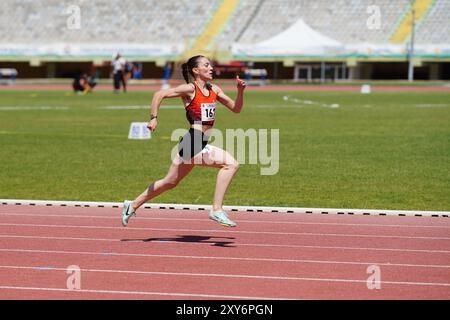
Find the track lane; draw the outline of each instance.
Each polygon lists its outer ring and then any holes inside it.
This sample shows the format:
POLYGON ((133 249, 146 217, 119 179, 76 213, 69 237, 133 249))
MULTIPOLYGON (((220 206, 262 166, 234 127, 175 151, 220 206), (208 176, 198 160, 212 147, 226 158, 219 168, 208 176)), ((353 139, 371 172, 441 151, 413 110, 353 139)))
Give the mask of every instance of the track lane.
POLYGON ((314 215, 264 213, 230 213, 240 223, 236 229, 223 228, 208 220, 205 212, 189 212, 170 210, 145 210, 145 219, 134 219, 132 227, 124 228, 120 226, 120 210, 108 208, 27 207, 23 206, 0 206, 0 255, 1 259, 0 276, 3 297, 67 297, 82 296, 88 298, 135 297, 153 299, 186 299, 173 289, 182 289, 187 298, 226 299, 242 296, 305 299, 430 299, 450 297, 448 282, 450 271, 449 219, 444 218, 314 215), (66 292, 64 284, 67 278, 65 268, 71 264, 79 265, 83 270, 83 292, 66 292), (380 265, 382 278, 382 290, 367 289, 368 267, 372 262, 380 265), (149 282, 155 290, 147 291, 149 282))

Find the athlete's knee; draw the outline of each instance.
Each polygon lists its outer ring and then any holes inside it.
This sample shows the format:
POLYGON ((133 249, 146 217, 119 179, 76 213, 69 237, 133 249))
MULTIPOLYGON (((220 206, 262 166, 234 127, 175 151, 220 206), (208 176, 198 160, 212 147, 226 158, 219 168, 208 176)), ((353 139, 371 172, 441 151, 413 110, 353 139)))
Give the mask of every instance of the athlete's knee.
POLYGON ((234 161, 227 163, 226 166, 229 170, 237 171, 239 168, 239 161, 238 163, 235 159, 234 161))

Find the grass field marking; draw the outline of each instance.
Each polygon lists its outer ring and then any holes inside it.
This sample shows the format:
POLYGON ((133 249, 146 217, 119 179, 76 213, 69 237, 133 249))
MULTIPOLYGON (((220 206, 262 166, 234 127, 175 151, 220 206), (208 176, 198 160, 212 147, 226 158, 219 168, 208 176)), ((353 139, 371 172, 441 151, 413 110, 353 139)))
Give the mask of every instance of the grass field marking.
POLYGON ((66 106, 0 106, 0 111, 20 111, 45 110, 43 111, 52 110, 69 110, 70 108, 66 106))
POLYGON ((259 105, 251 106, 251 108, 259 108, 266 109, 283 108, 293 108, 291 107, 297 108, 295 107, 299 108, 302 106, 291 106, 285 105, 279 104, 281 105, 259 105))
MULTIPOLYGON (((235 274, 205 273, 174 272, 147 271, 131 270, 109 269, 82 269, 79 270, 83 272, 102 273, 119 273, 147 275, 163 275, 176 276, 199 277, 237 278, 252 279, 275 280, 302 281, 312 281, 335 282, 366 283, 368 280, 360 279, 325 278, 294 277, 284 276, 280 276, 235 274)), ((384 282, 385 283, 403 285, 432 286, 450 286, 450 283, 432 282, 390 281, 384 282)), ((0 269, 27 270, 36 270, 36 267, 30 266, 6 266, 0 265, 0 269)), ((65 271, 65 268, 53 268, 42 270, 45 271, 51 272, 58 271, 65 271)))
MULTIPOLYGON (((426 268, 449 269, 450 265, 433 265, 392 263, 388 262, 382 263, 359 261, 346 261, 324 260, 289 259, 265 258, 239 257, 218 256, 184 255, 158 254, 137 253, 115 252, 110 252, 109 256, 122 256, 139 257, 162 258, 176 259, 219 260, 250 261, 252 261, 286 263, 299 263, 348 265, 377 265, 389 267, 399 267, 426 268)), ((18 248, 0 248, 0 252, 32 253, 60 254, 77 255, 84 255, 105 256, 104 252, 75 251, 53 250, 24 249, 18 248)), ((450 283, 446 285, 450 286, 450 283)))
MULTIPOLYGON (((333 233, 294 232, 285 232, 263 231, 251 231, 208 229, 187 229, 165 228, 128 227, 127 230, 142 230, 155 231, 178 232, 203 232, 216 233, 259 234, 271 235, 290 236, 310 236, 314 237, 318 236, 323 237, 338 237, 375 238, 413 239, 430 240, 450 240, 450 237, 438 237, 416 236, 383 235, 363 234, 333 233)), ((123 230, 123 227, 102 226, 82 225, 72 225, 50 224, 17 223, 0 223, 0 226, 27 227, 52 228, 79 229, 94 229, 117 230, 123 230)))
POLYGON ((444 107, 450 107, 450 104, 417 104, 414 106, 421 108, 431 108, 435 107, 439 108, 444 107))
MULTIPOLYGON (((225 205, 224 210, 247 212, 266 212, 281 213, 324 214, 372 215, 391 216, 406 216, 443 217, 450 217, 450 212, 446 211, 417 211, 395 210, 371 209, 350 209, 328 208, 310 208, 288 207, 249 206, 235 206, 225 205)), ((105 207, 118 208, 123 206, 123 202, 105 202, 71 201, 39 200, 0 199, 0 205, 27 205, 50 206, 64 206, 87 207, 105 207)), ((210 205, 180 204, 146 203, 141 208, 154 209, 167 209, 172 208, 175 210, 209 210, 213 207, 210 205)))
POLYGON ((4 131, 0 131, 0 135, 6 135, 21 136, 25 135, 36 136, 51 136, 56 137, 54 136, 69 137, 80 137, 101 138, 119 138, 123 139, 124 135, 126 138, 126 135, 110 134, 91 134, 85 133, 87 134, 79 133, 53 133, 53 134, 42 132, 22 132, 4 131))
POLYGON ((108 106, 98 107, 99 109, 114 110, 134 110, 147 109, 150 107, 148 106, 137 106, 130 105, 126 106, 108 106))
MULTIPOLYGON (((261 247, 290 248, 294 249, 298 248, 329 250, 353 250, 376 251, 408 252, 423 253, 450 254, 450 250, 440 250, 418 249, 392 248, 361 247, 331 246, 321 246, 277 244, 246 243, 245 243, 237 243, 238 246, 261 247)), ((21 239, 30 239, 53 240, 81 241, 114 242, 119 242, 118 238, 91 238, 69 237, 38 236, 33 235, 0 235, 0 238, 21 239)), ((156 243, 164 243, 179 244, 185 246, 186 244, 193 245, 214 245, 210 242, 191 242, 181 243, 175 240, 166 240, 164 241, 153 241, 156 243)), ((140 240, 134 241, 139 243, 140 240)))
POLYGON ((340 107, 340 105, 336 103, 331 104, 327 104, 315 101, 308 100, 304 100, 293 97, 290 95, 284 95, 283 97, 283 101, 286 101, 294 103, 300 105, 307 105, 318 106, 322 107, 335 109, 340 107))
MULTIPOLYGON (((98 107, 99 109, 112 110, 150 110, 150 106, 148 105, 125 105, 121 106, 106 106, 98 107)), ((184 109, 182 105, 161 105, 160 109, 184 109)))
POLYGON ((270 109, 281 108, 303 108, 303 105, 295 105, 293 104, 289 105, 283 104, 279 104, 277 105, 257 105, 249 107, 251 108, 270 109))

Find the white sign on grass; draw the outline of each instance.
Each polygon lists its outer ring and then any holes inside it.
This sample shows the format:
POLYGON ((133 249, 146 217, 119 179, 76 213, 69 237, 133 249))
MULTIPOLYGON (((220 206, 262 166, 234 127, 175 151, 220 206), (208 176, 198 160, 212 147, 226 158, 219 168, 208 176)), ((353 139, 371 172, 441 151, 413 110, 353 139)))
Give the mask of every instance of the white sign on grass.
POLYGON ((128 139, 150 139, 151 137, 151 133, 149 129, 147 127, 147 123, 145 122, 132 122, 130 126, 129 135, 128 134, 128 139))
POLYGON ((370 94, 371 92, 371 86, 367 84, 363 84, 365 85, 362 85, 361 89, 361 93, 364 94, 370 94))

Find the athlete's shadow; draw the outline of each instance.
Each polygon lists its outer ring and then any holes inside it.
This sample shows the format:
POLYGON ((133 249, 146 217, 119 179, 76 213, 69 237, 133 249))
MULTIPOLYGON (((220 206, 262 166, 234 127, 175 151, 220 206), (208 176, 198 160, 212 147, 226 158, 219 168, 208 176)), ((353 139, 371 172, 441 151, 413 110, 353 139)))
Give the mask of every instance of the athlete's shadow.
POLYGON ((137 239, 122 239, 121 241, 151 242, 172 242, 193 243, 198 243, 211 244, 212 246, 225 247, 236 247, 231 244, 235 243, 233 241, 219 240, 212 240, 215 239, 221 239, 234 240, 234 237, 216 237, 208 236, 186 235, 180 235, 173 238, 159 238, 137 239))

